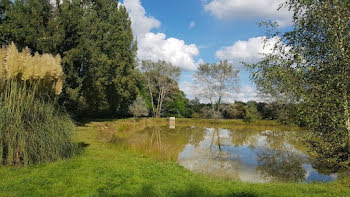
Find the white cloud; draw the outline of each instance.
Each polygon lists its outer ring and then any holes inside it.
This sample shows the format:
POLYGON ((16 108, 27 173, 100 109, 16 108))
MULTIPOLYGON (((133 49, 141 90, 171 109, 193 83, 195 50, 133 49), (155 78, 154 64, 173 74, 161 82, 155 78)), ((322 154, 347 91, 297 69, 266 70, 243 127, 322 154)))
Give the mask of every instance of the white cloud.
POLYGON ((246 41, 238 41, 233 44, 234 45, 224 47, 217 51, 215 56, 221 60, 229 60, 237 64, 238 63, 242 61, 249 63, 254 63, 258 61, 262 58, 263 58, 263 54, 267 54, 272 52, 274 44, 278 42, 280 38, 276 37, 269 39, 268 38, 266 43, 264 43, 265 38, 267 37, 255 37, 251 38, 246 41))
POLYGON ((179 83, 179 89, 183 91, 185 93, 186 97, 190 99, 194 99, 199 93, 192 83, 187 81, 183 81, 179 83))
POLYGON ((173 64, 188 70, 196 70, 196 65, 193 57, 199 54, 198 48, 194 44, 186 45, 183 40, 181 40, 174 38, 170 38, 166 39, 166 35, 162 33, 147 33, 139 40, 138 45, 139 49, 138 54, 139 59, 149 59, 154 61, 161 60, 166 60, 173 64))
POLYGON ((196 24, 195 23, 194 21, 191 21, 189 25, 189 29, 190 29, 194 28, 196 24))
POLYGON ((253 101, 258 101, 260 100, 258 96, 257 90, 253 87, 248 85, 244 85, 246 86, 241 87, 239 91, 237 93, 233 93, 228 96, 227 97, 224 101, 227 102, 232 103, 235 101, 240 101, 244 102, 253 101))
POLYGON ((280 6, 285 0, 211 0, 208 4, 204 5, 204 9, 212 14, 221 20, 238 19, 259 19, 264 20, 269 19, 277 21, 281 26, 286 26, 291 24, 292 15, 287 8, 283 7, 279 10, 277 10, 280 6))
POLYGON ((161 24, 160 21, 159 21, 151 16, 146 16, 146 12, 139 0, 124 0, 123 5, 126 7, 132 22, 132 24, 131 24, 134 35, 138 37, 143 35, 149 32, 154 28, 159 28, 161 24))
MULTIPOLYGON (((233 103, 236 101, 248 102, 249 101, 258 101, 256 102, 262 101, 257 92, 256 88, 249 85, 243 85, 237 92, 229 93, 223 98, 223 102, 229 103, 233 103)), ((186 97, 190 99, 194 99, 196 96, 200 95, 200 90, 197 89, 194 84, 188 81, 183 81, 179 83, 179 88, 185 93, 186 97)), ((204 98, 202 98, 198 97, 202 103, 208 103, 209 101, 204 98)))
POLYGON ((196 63, 194 59, 199 54, 199 50, 195 44, 186 44, 183 40, 170 37, 168 39, 164 33, 155 33, 151 32, 152 29, 160 27, 161 23, 156 19, 151 16, 147 16, 145 10, 141 4, 140 0, 124 0, 123 4, 128 11, 132 22, 132 28, 138 42, 138 58, 142 60, 146 59, 150 59, 154 61, 161 60, 168 61, 175 65, 188 70, 192 70, 196 69, 196 63))

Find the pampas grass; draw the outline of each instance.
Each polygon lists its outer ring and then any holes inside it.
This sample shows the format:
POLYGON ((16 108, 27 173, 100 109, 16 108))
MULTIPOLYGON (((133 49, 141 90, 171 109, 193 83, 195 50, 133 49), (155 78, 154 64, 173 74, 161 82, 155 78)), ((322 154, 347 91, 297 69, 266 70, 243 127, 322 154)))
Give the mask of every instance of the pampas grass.
POLYGON ((31 56, 28 48, 19 53, 14 44, 8 47, 3 47, 0 51, 0 164, 7 165, 25 165, 34 163, 51 161, 72 156, 76 151, 78 147, 72 140, 73 132, 75 127, 69 115, 61 111, 54 97, 47 93, 53 93, 57 94, 61 91, 62 83, 62 70, 59 57, 55 58, 48 54, 31 56))
POLYGON ((31 84, 35 83, 40 86, 41 91, 48 90, 58 95, 61 93, 62 89, 63 74, 63 70, 60 64, 61 60, 60 56, 58 55, 54 57, 49 54, 42 54, 36 53, 32 57, 30 50, 26 48, 19 52, 13 42, 11 45, 0 48, 0 80, 13 80, 11 79, 21 80, 31 84))

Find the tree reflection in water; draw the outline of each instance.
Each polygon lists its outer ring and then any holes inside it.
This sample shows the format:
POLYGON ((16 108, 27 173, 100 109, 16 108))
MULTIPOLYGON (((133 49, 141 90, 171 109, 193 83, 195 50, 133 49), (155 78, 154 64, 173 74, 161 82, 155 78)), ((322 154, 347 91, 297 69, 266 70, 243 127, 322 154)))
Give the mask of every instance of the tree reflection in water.
POLYGON ((168 126, 158 126, 156 125, 139 132, 136 132, 125 141, 128 145, 146 154, 157 158, 175 161, 194 172, 207 174, 216 177, 232 179, 237 179, 250 182, 263 182, 270 181, 289 182, 321 180, 333 180, 336 178, 324 175, 318 173, 319 166, 309 161, 307 149, 291 132, 282 132, 266 129, 262 131, 259 127, 233 127, 229 129, 217 128, 210 128, 180 125, 173 129, 168 126))
POLYGON ((341 137, 337 136, 336 134, 330 135, 325 134, 324 136, 315 136, 308 138, 308 142, 310 159, 312 162, 314 167, 318 169, 324 173, 328 174, 340 171, 350 171, 350 154, 344 147, 345 142, 343 142, 341 137))
POLYGON ((290 151, 279 150, 269 149, 264 149, 257 154, 257 159, 258 165, 257 170, 265 180, 271 181, 286 182, 296 182, 305 180, 306 171, 302 166, 306 161, 304 157, 297 153, 290 151))

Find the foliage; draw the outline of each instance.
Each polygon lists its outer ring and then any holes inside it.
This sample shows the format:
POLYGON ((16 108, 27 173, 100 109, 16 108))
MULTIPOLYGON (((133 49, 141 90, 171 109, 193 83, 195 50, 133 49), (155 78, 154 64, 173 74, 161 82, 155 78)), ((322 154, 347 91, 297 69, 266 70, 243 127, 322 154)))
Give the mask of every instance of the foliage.
POLYGON ((190 111, 189 106, 189 101, 186 97, 183 91, 180 90, 178 86, 175 86, 173 90, 173 91, 170 92, 169 95, 168 99, 165 100, 164 105, 164 116, 167 117, 178 117, 176 118, 184 117, 188 117, 190 116, 189 111, 190 111))
POLYGON ((246 112, 245 103, 241 102, 236 102, 232 104, 229 104, 223 105, 221 110, 223 114, 223 117, 229 119, 243 119, 245 116, 246 112))
POLYGON ((260 120, 262 119, 260 112, 258 111, 257 104, 255 101, 249 101, 245 107, 246 111, 245 109, 246 113, 244 119, 245 121, 249 121, 260 120))
POLYGON ((199 100, 198 97, 195 97, 195 98, 189 101, 188 110, 189 117, 195 118, 199 118, 199 115, 202 105, 199 100))
POLYGON ((169 96, 170 92, 178 87, 177 81, 178 81, 181 73, 181 69, 175 66, 170 63, 163 61, 153 62, 149 60, 142 61, 141 70, 143 74, 144 80, 144 84, 148 91, 151 102, 153 116, 160 118, 163 112, 163 106, 164 102, 169 96))
POLYGON ((278 118, 278 111, 279 107, 277 103, 268 103, 261 102, 257 103, 257 109, 260 113, 262 117, 262 119, 274 120, 278 118))
MULTIPOLYGON (((350 149, 349 143, 350 139, 349 93, 350 87, 349 79, 350 73, 350 33, 350 22, 349 18, 350 6, 350 1, 332 0, 302 1, 288 0, 285 5, 294 13, 293 18, 294 25, 292 30, 282 34, 277 31, 272 30, 269 36, 276 38, 280 41, 274 46, 274 52, 270 54, 266 54, 264 59, 257 64, 248 65, 252 72, 252 78, 262 92, 267 93, 276 99, 284 101, 284 103, 303 106, 297 108, 299 114, 303 119, 308 129, 313 132, 311 142, 315 139, 321 139, 328 143, 332 141, 333 150, 345 150, 345 157, 339 158, 338 163, 349 157, 350 149)), ((322 145, 319 149, 320 156, 322 154, 322 145)), ((337 151, 329 155, 338 155, 337 151)))
POLYGON ((129 106, 129 109, 130 113, 134 115, 134 117, 147 116, 148 116, 149 112, 147 105, 143 98, 139 95, 135 98, 137 99, 129 106))
POLYGON ((196 88, 200 91, 198 95, 205 99, 206 99, 210 102, 211 106, 211 110, 213 114, 213 118, 219 114, 220 107, 223 97, 227 96, 227 94, 233 91, 238 89, 238 80, 237 82, 239 70, 235 68, 232 64, 227 61, 221 61, 215 64, 200 64, 194 76, 196 84, 196 88), (216 109, 214 108, 216 104, 216 109))
MULTIPOLYGON (((222 103, 219 112, 215 112, 217 118, 232 119, 258 120, 262 119, 269 120, 279 120, 279 122, 284 123, 293 121, 294 125, 303 125, 302 120, 296 118, 297 114, 296 107, 300 107, 302 106, 292 105, 284 106, 277 103, 266 103, 260 102, 250 101, 246 103, 240 101, 236 101, 233 103, 222 103)), ((214 118, 210 105, 211 104, 206 104, 200 103, 199 98, 194 98, 196 99, 190 101, 188 107, 189 117, 196 118, 205 118, 207 119, 214 118)))
POLYGON ((199 117, 205 119, 219 119, 223 118, 221 111, 215 111, 217 110, 212 111, 212 109, 211 105, 206 105, 202 107, 199 114, 199 117))
POLYGON ((26 0, 16 0, 12 1, 1 1, 2 20, 0 20, 0 45, 8 44, 12 42, 16 43, 20 50, 26 46, 40 53, 59 54, 62 58, 62 64, 65 75, 65 83, 60 101, 70 112, 77 116, 96 115, 103 113, 108 113, 114 116, 128 114, 128 106, 135 98, 138 93, 139 82, 135 68, 136 45, 131 28, 131 21, 125 8, 116 1, 112 0, 82 1, 78 0, 66 1, 26 0))

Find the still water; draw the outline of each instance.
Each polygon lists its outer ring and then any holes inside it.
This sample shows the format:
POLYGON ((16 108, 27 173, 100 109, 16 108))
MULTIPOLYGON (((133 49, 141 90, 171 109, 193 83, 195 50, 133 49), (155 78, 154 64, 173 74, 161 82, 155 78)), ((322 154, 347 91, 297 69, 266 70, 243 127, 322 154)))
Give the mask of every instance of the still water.
POLYGON ((182 166, 196 173, 200 173, 215 177, 245 181, 246 182, 327 182, 337 180, 337 174, 322 174, 312 167, 316 165, 312 163, 307 155, 307 148, 302 144, 298 138, 298 132, 292 131, 282 131, 276 127, 269 128, 267 127, 232 126, 228 128, 219 128, 196 126, 152 126, 135 133, 127 138, 120 141, 121 143, 139 150, 144 154, 153 157, 175 161, 182 166))

